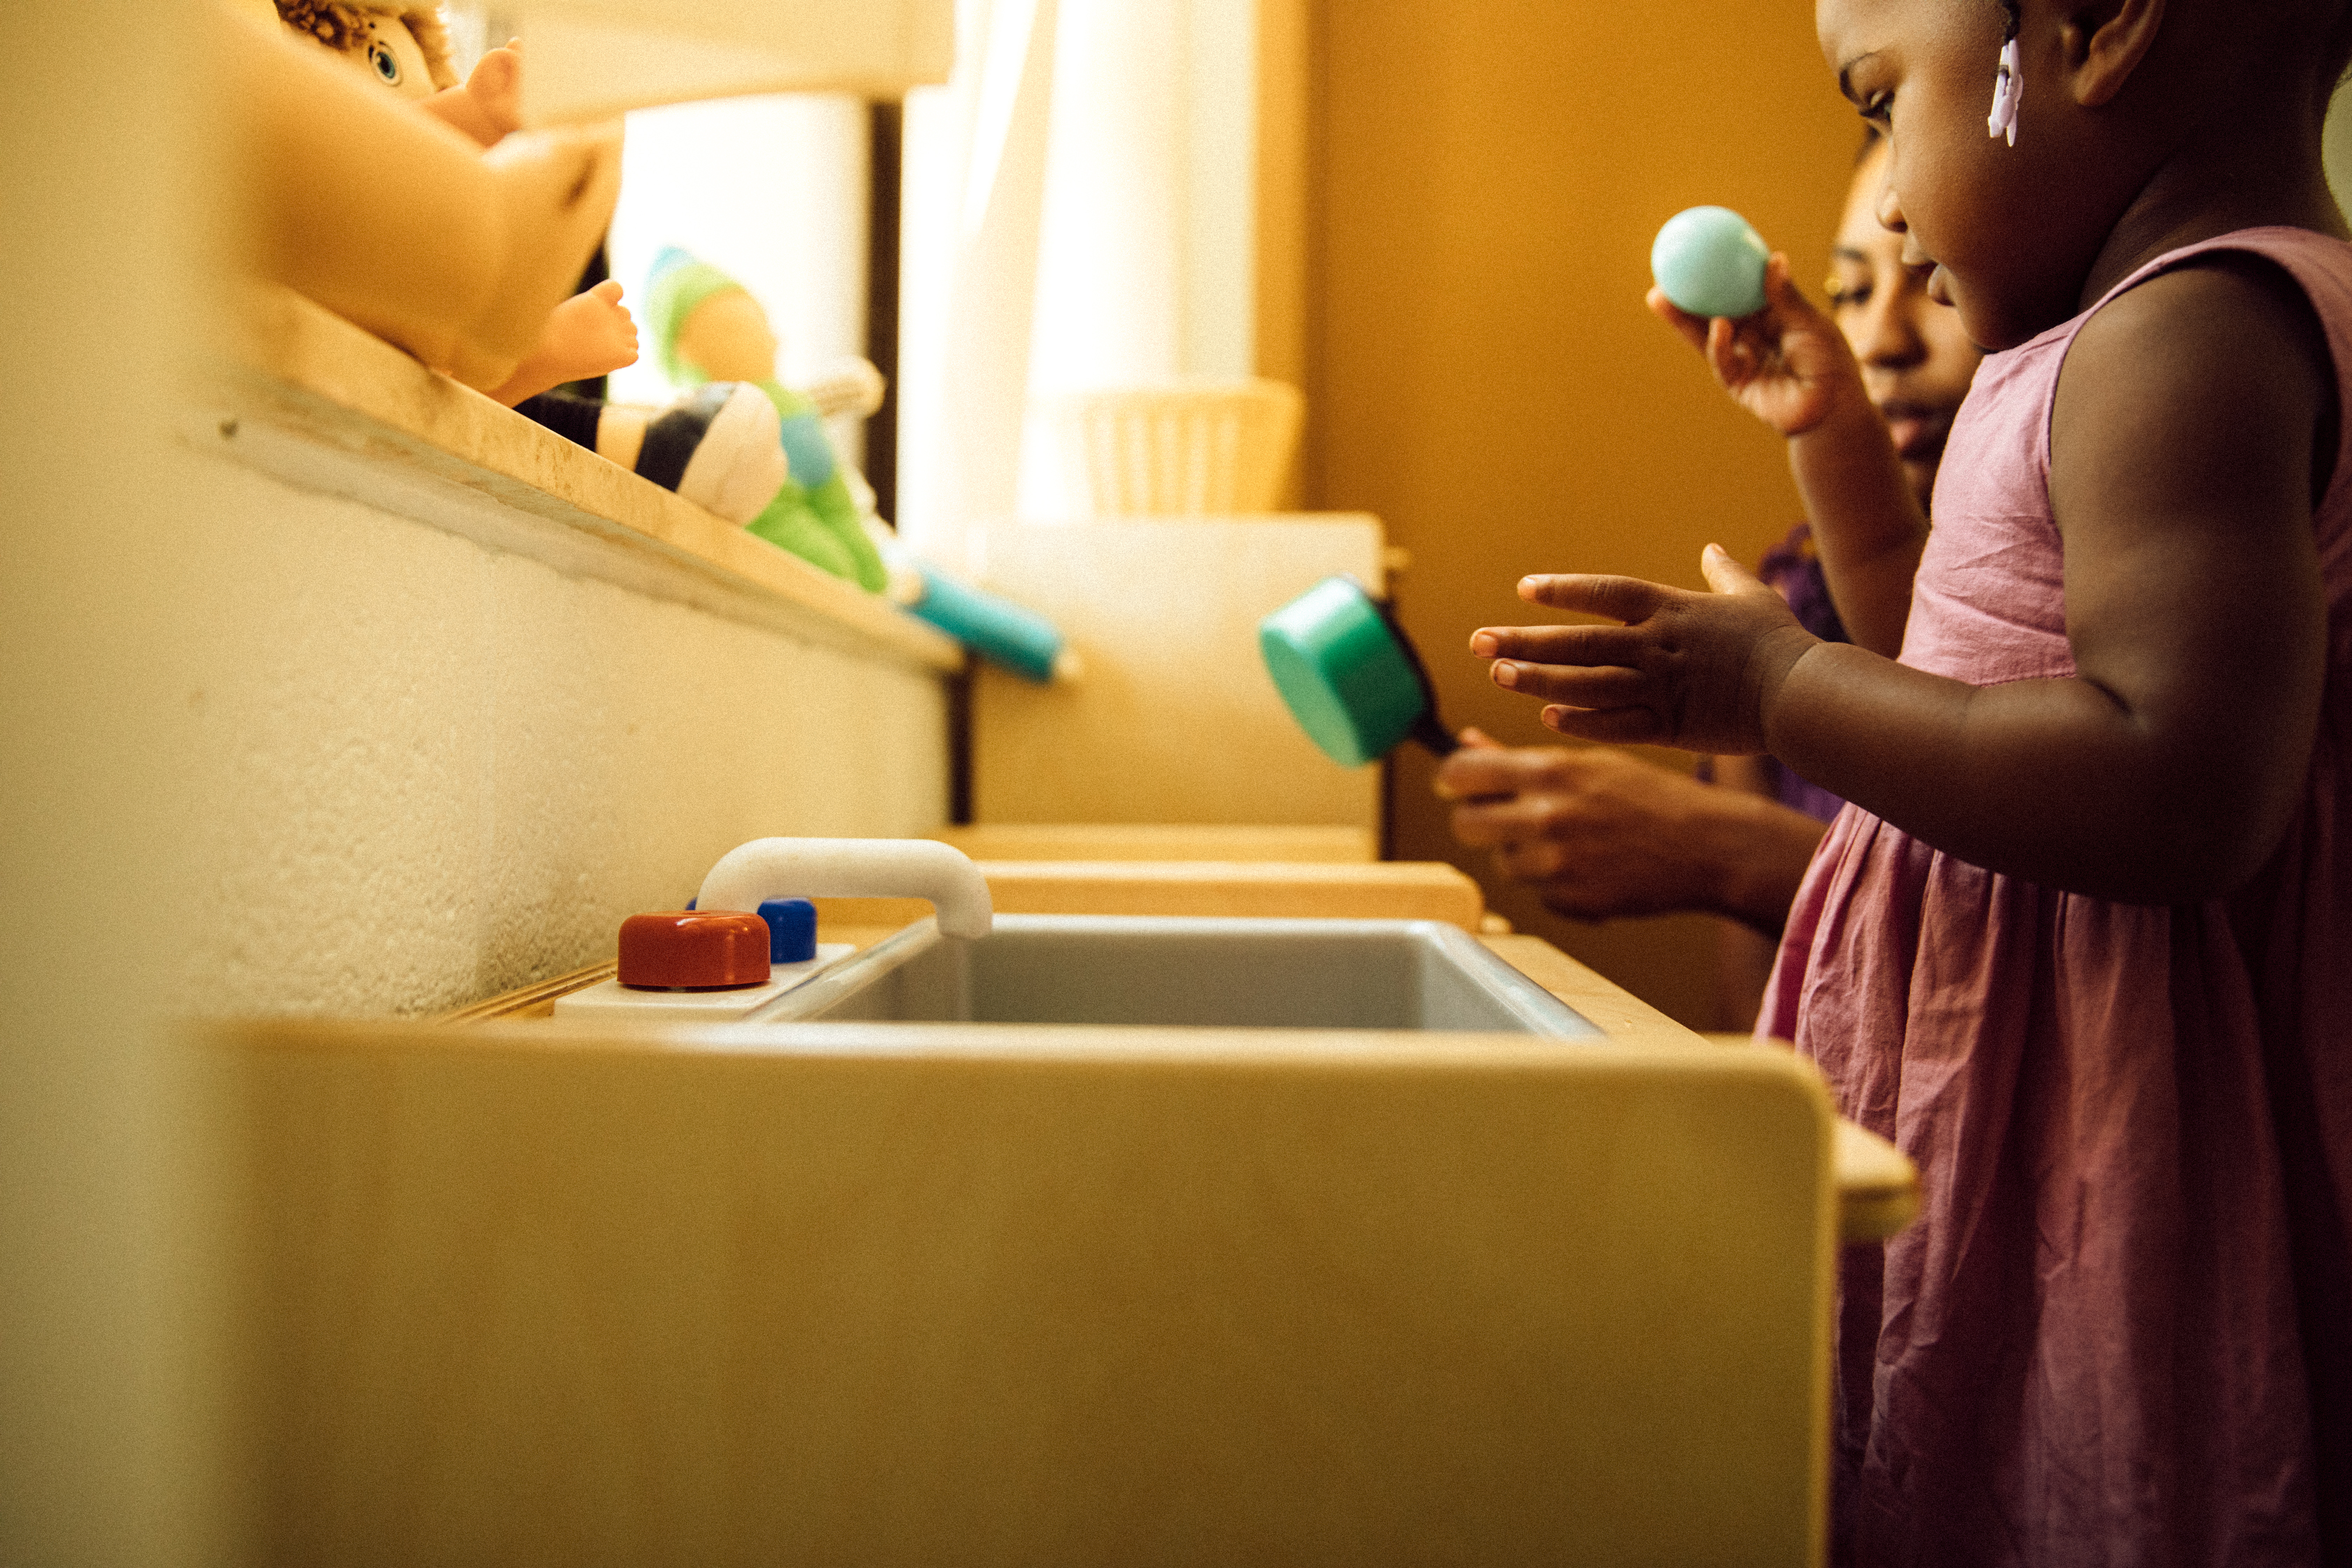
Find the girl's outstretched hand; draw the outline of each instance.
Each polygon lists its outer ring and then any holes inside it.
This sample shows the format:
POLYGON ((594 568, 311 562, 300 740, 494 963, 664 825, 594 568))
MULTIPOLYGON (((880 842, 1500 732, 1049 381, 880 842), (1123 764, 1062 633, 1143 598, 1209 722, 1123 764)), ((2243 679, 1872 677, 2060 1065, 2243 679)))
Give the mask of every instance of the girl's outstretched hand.
POLYGON ((1704 355, 1718 380, 1740 405, 1787 437, 1801 435, 1820 425, 1845 396, 1864 396, 1858 363, 1842 332, 1790 282, 1788 257, 1776 251, 1768 261, 1765 284, 1766 309, 1742 320, 1696 317, 1675 307, 1658 288, 1646 295, 1646 304, 1704 355))
POLYGON ((1623 577, 1570 574, 1531 575, 1519 583, 1520 596, 1556 609, 1604 617, 1619 625, 1483 628, 1472 636, 1471 652, 1494 660, 1492 678, 1507 689, 1547 700, 1541 721, 1563 734, 1608 742, 1664 744, 1721 754, 1750 754, 1766 750, 1765 713, 1790 668, 1819 641, 1802 628, 1780 595, 1737 564, 1718 545, 1707 546, 1702 567, 1714 592, 1696 593, 1623 577))

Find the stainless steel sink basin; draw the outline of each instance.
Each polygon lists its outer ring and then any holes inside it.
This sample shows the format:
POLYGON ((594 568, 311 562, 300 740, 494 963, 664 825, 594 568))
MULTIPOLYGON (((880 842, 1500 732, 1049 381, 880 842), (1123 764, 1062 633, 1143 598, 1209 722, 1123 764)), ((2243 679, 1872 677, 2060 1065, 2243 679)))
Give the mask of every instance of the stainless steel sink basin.
POLYGON ((945 937, 926 920, 800 987, 757 1015, 757 1021, 897 1022, 1510 1032, 1565 1038, 1600 1038, 1601 1031, 1453 926, 1428 921, 997 915, 991 934, 972 941, 945 937))

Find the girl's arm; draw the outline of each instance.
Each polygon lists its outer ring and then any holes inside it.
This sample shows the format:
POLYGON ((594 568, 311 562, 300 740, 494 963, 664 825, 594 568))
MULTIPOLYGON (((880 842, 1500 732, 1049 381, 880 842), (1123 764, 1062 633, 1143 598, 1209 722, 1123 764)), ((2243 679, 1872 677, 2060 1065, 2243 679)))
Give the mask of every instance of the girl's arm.
POLYGON ((2201 900, 2237 888, 2268 858, 2294 809, 2314 741, 2326 672, 2326 606, 2312 527, 2314 496, 2335 465, 2336 374, 2310 306, 2281 272, 2253 258, 2226 258, 2154 279, 2105 308, 2077 336, 2062 375, 2053 425, 2051 497, 2064 544, 2068 633, 2078 674, 1979 689, 1808 637, 1774 595, 1711 546, 1706 566, 1716 595, 1690 594, 1624 579, 1547 576, 1521 584, 1527 597, 1628 624, 1481 631, 1472 641, 1507 687, 1553 700, 1544 721, 1577 736, 1739 752, 1769 749, 1803 775, 1961 859, 2063 889, 2148 903, 2201 900))
POLYGON ((1927 526, 1885 422, 1866 395, 1859 365, 1843 334, 1790 280, 1787 258, 1776 253, 1767 266, 1765 310, 1739 321, 1697 318, 1677 309, 1656 289, 1648 297, 1649 307, 1704 354, 1718 380, 1742 406, 1789 438, 1790 460, 1841 620, 1857 645, 1893 658, 1900 647, 1927 526))

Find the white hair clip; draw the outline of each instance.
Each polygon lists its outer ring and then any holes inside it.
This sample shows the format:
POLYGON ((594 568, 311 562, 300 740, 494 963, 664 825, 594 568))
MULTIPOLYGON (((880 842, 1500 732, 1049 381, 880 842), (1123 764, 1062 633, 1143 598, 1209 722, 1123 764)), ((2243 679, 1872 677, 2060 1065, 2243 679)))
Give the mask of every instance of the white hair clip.
POLYGON ((2018 44, 2013 36, 2004 43, 1999 59, 1993 101, 1989 120, 1989 134, 1995 139, 2006 136, 2007 143, 2013 147, 2017 138, 2017 124, 2022 89, 2018 44))

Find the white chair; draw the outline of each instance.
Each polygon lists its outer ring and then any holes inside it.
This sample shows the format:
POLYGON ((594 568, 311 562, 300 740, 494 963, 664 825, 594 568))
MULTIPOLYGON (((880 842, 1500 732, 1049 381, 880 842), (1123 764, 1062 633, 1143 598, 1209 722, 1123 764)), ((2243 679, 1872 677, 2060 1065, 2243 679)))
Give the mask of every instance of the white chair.
POLYGON ((1231 382, 1196 381, 1040 395, 1034 403, 1051 435, 1066 494, 1076 515, 1091 517, 1233 515, 1273 510, 1297 450, 1304 402, 1296 387, 1257 378, 1231 382))

